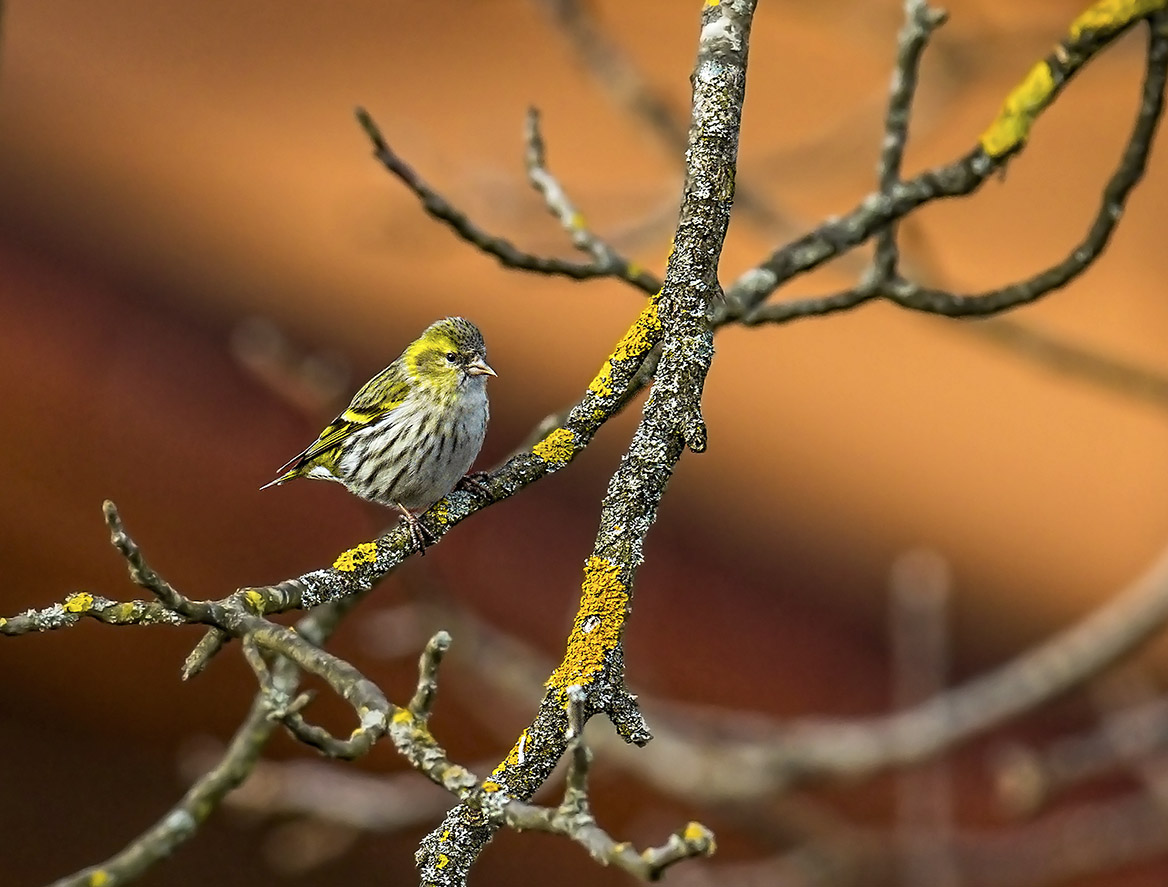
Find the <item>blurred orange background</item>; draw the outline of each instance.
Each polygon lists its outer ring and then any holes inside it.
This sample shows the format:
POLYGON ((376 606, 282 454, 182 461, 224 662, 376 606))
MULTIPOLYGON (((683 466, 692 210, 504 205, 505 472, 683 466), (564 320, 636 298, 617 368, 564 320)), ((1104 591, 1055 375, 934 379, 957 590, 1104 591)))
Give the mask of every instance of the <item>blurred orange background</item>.
MULTIPOLYGON (((0 482, 0 613, 48 605, 80 587, 121 600, 135 595, 101 523, 101 499, 113 498, 153 565, 189 596, 213 597, 322 566, 393 519, 332 485, 304 483, 257 491, 357 387, 437 316, 463 313, 483 329, 499 379, 491 381, 492 423, 480 465, 500 461, 546 414, 575 400, 644 297, 616 281, 582 283, 510 272, 453 237, 374 161, 351 109, 367 106, 401 156, 477 222, 535 252, 570 256, 570 244, 524 180, 521 137, 526 106, 541 108, 551 166, 599 234, 661 273, 679 193, 679 160, 606 95, 535 1, 493 0, 455 4, 88 0, 7 0, 0 57, 0 482)), ((722 330, 705 397, 709 452, 683 458, 648 543, 627 645, 631 684, 646 693, 790 715, 879 713, 888 707, 887 573, 899 552, 929 545, 952 563, 955 677, 993 665, 1099 605, 1140 572, 1168 540, 1168 428, 1163 407, 1068 377, 988 343, 957 324, 878 305, 783 327, 722 330)), ((151 822, 183 790, 175 754, 192 735, 229 736, 255 686, 233 649, 190 685, 177 680, 180 662, 199 632, 81 625, 68 632, 0 642, 0 752, 9 765, 0 807, 13 883, 41 883, 103 858, 151 822)), ((846 211, 871 189, 900 4, 844 0, 816 6, 763 2, 755 22, 738 183, 792 222, 789 228, 737 214, 723 260, 724 283, 821 217, 846 211)), ((927 281, 969 292, 1013 281, 1061 258, 1085 232, 1132 123, 1143 62, 1140 28, 1094 61, 1040 121, 1026 151, 975 197, 930 207, 903 227, 906 267, 927 281)), ((383 585, 352 619, 365 623, 413 589, 433 586, 552 658, 567 634, 604 487, 639 413, 632 407, 566 471, 475 517, 383 585)), ((953 159, 970 148, 1013 84, 1061 35, 1081 3, 956 0, 926 59, 905 173, 953 159)), ((1090 350, 1166 374, 1168 252, 1163 247, 1168 171, 1158 148, 1107 253, 1080 281, 1013 317, 1090 350)), ((679 112, 686 112, 698 4, 594 2, 596 17, 679 112)), ((226 815, 142 884, 253 883, 273 876, 256 843, 264 828, 226 815)), ((503 755, 537 698, 484 729, 471 675, 458 672, 457 642, 435 729, 455 757, 468 763, 503 755)), ((559 840, 510 834, 484 855, 480 883, 531 883, 572 870, 590 882, 620 883, 559 840)), ((412 876, 412 848, 430 822, 390 838, 376 837, 288 883, 368 883, 412 876)), ((412 652, 396 665, 376 658, 354 624, 337 644, 399 701, 411 691, 412 652)), ((681 819, 604 807, 604 780, 596 806, 618 836, 658 842, 681 819)), ((828 291, 854 279, 854 264, 801 278, 777 298, 828 291)), ((886 816, 886 786, 839 801, 861 820, 886 816)), ((1147 867, 1125 871, 1126 883, 1160 883, 1147 867)), ((384 748, 368 766, 399 766, 384 748)), ((1055 720, 1089 717, 1070 703, 1055 720)), ((1159 642, 1147 662, 1156 669, 1168 650, 1159 642)))

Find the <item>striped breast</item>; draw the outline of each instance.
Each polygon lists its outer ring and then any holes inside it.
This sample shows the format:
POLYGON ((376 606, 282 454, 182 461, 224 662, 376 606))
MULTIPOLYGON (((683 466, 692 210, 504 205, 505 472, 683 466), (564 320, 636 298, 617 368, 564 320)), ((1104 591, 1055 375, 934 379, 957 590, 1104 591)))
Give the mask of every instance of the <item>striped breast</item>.
POLYGON ((472 385, 451 403, 436 410, 432 400, 411 397, 383 418, 353 435, 337 466, 341 482, 356 495, 388 505, 398 505, 412 511, 425 509, 452 490, 459 479, 466 474, 482 446, 488 418, 488 408, 485 385, 472 385))

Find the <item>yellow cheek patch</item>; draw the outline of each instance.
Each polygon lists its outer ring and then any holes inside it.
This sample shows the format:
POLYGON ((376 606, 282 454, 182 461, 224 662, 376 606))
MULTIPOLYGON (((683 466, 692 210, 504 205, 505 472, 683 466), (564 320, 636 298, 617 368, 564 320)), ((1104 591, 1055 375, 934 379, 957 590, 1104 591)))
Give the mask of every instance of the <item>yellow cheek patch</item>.
POLYGON ((375 562, 377 554, 377 542, 366 542, 342 553, 333 564, 334 569, 344 572, 351 572, 356 570, 359 565, 375 562))
POLYGON ((620 579, 621 567, 600 557, 592 556, 585 563, 580 605, 562 662, 548 679, 547 687, 562 690, 574 684, 586 685, 603 669, 607 654, 614 649, 619 641, 629 599, 624 583, 620 579))

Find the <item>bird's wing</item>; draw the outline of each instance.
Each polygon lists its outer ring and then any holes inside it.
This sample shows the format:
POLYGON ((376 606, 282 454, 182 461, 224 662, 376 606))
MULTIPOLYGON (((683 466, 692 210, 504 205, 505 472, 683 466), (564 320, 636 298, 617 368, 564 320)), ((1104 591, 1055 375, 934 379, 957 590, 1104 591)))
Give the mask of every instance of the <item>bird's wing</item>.
POLYGON ((296 476, 318 457, 341 444, 355 431, 365 427, 400 407, 407 397, 409 389, 407 382, 401 376, 399 368, 392 364, 368 381, 354 396, 348 408, 324 429, 316 441, 301 453, 282 466, 274 483, 278 483, 296 476))

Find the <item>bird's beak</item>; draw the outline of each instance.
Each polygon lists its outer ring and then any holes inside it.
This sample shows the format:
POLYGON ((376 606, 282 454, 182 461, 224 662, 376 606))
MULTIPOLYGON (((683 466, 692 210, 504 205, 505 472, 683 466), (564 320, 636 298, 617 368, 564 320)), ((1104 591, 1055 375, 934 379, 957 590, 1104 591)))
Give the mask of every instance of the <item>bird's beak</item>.
POLYGON ((466 366, 464 371, 469 375, 488 375, 497 377, 497 373, 487 364, 483 358, 476 356, 473 361, 469 362, 466 366))

